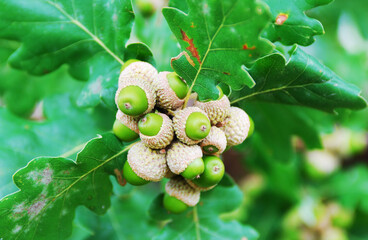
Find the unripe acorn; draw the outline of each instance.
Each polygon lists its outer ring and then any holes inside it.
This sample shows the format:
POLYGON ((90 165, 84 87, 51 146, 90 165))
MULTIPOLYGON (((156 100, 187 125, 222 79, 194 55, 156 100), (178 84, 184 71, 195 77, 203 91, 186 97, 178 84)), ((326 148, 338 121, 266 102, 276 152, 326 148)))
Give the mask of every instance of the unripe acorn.
POLYGON ((165 191, 167 195, 164 198, 163 204, 166 209, 170 212, 175 213, 180 213, 186 210, 186 207, 181 203, 183 203, 187 206, 195 206, 199 202, 200 196, 200 192, 188 185, 186 181, 182 177, 179 176, 172 178, 166 183, 165 187, 165 191))
POLYGON ((226 150, 227 142, 226 137, 224 132, 220 129, 215 126, 212 126, 209 134, 200 144, 201 147, 203 152, 208 155, 219 155, 224 152, 225 148, 226 150))
POLYGON ((179 140, 189 145, 193 145, 198 143, 202 141, 209 134, 211 126, 208 118, 205 112, 200 109, 196 107, 188 107, 184 109, 176 111, 173 120, 173 124, 176 135, 179 140))
POLYGON ((204 156, 203 159, 205 167, 205 168, 204 172, 199 176, 201 177, 191 180, 186 181, 193 187, 199 190, 203 191, 211 189, 219 183, 223 177, 225 172, 225 168, 223 163, 221 159, 215 156, 204 156))
POLYGON ((198 145, 193 145, 189 146, 176 140, 170 147, 167 151, 167 164, 170 170, 177 175, 181 174, 184 178, 192 179, 199 175, 203 173, 204 169, 204 164, 202 158, 203 155, 201 149, 198 145))
POLYGON ((220 92, 220 96, 218 100, 207 101, 205 102, 196 101, 194 105, 195 106, 201 109, 206 113, 210 120, 212 125, 216 125, 218 123, 223 122, 228 115, 229 115, 230 107, 230 102, 227 96, 223 94, 221 89, 219 88, 220 92))
POLYGON ((237 107, 232 107, 231 106, 229 115, 225 120, 223 125, 220 129, 225 133, 227 140, 227 146, 230 146, 229 147, 241 144, 247 137, 250 129, 250 122, 249 117, 245 112, 245 111, 237 107))
POLYGON ((168 168, 166 164, 166 154, 156 150, 153 150, 145 146, 142 142, 138 142, 132 146, 132 147, 128 152, 127 161, 133 172, 139 177, 147 181, 152 181, 157 182, 163 179, 166 175, 168 171, 168 168))
POLYGON ((151 84, 157 79, 158 73, 157 71, 151 64, 134 59, 129 59, 131 60, 126 61, 122 67, 121 72, 119 78, 119 89, 127 79, 140 79, 151 84))
POLYGON ((171 119, 167 115, 160 113, 150 113, 141 118, 138 124, 139 130, 139 135, 143 143, 148 147, 152 149, 162 149, 169 145, 173 139, 174 135, 173 125, 171 119))
POLYGON ((117 91, 115 96, 115 100, 116 104, 121 111, 125 114, 131 116, 137 116, 148 113, 154 108, 156 101, 156 93, 152 85, 144 80, 137 78, 127 78, 122 83, 117 91))
POLYGON ((127 142, 133 141, 139 137, 138 123, 137 122, 133 117, 126 115, 119 110, 118 110, 116 115, 116 119, 113 126, 113 131, 116 136, 121 140, 127 142))
POLYGON ((154 83, 154 86, 157 92, 157 105, 162 108, 165 109, 175 110, 181 107, 183 104, 189 88, 185 81, 184 81, 174 72, 160 72, 157 79, 154 83))

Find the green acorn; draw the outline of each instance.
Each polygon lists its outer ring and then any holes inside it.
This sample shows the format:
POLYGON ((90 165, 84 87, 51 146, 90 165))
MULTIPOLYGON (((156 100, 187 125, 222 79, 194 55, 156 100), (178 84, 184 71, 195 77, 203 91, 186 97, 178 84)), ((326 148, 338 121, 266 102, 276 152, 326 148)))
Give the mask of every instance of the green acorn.
POLYGON ((204 102, 196 101, 194 105, 195 106, 201 109, 206 113, 210 120, 212 125, 215 125, 224 121, 226 117, 228 117, 230 109, 230 102, 227 96, 223 94, 221 88, 220 91, 220 98, 217 100, 208 101, 204 102))
POLYGON ((167 164, 170 170, 177 175, 181 174, 184 178, 192 179, 199 175, 203 173, 204 169, 204 164, 202 158, 203 155, 201 149, 198 145, 193 145, 189 146, 178 141, 175 141, 170 147, 167 151, 167 164))
POLYGON ((123 83, 119 87, 117 91, 115 96, 115 100, 116 104, 121 111, 125 114, 131 116, 137 116, 148 113, 154 108, 156 101, 156 93, 153 88, 151 84, 141 79, 137 78, 132 78, 128 79, 125 79, 123 83))
POLYGON ((164 207, 171 213, 180 213, 186 210, 188 206, 195 206, 199 202, 200 196, 200 192, 197 190, 190 187, 182 177, 179 176, 172 178, 166 183, 165 188, 165 194, 163 202, 164 207))
POLYGON ((123 66, 119 78, 119 88, 123 85, 126 80, 133 79, 140 79, 148 83, 153 84, 154 81, 156 81, 158 74, 157 70, 150 64, 146 62, 143 62, 135 59, 131 59, 127 61, 126 61, 123 66))
MULTIPOLYGON (((161 151, 153 150, 145 146, 143 142, 139 142, 134 144, 128 152, 127 161, 132 171, 140 178, 144 180, 149 181, 157 182, 162 180, 166 176, 168 169, 166 162, 166 153, 162 153, 161 151)), ((124 176, 128 183, 130 179, 124 176)))
POLYGON ((133 117, 126 115, 119 110, 118 110, 116 115, 116 119, 113 126, 113 131, 116 136, 121 140, 127 142, 133 141, 139 137, 139 133, 138 124, 136 120, 133 117))
POLYGON ((245 111, 237 107, 231 107, 230 110, 229 115, 225 120, 223 125, 220 129, 225 133, 227 140, 227 146, 232 146, 241 144, 247 137, 250 129, 250 121, 249 117, 245 112, 245 111))
POLYGON ((215 126, 212 126, 209 134, 200 144, 201 147, 204 154, 211 155, 219 155, 223 153, 226 148, 227 144, 225 133, 220 129, 215 126))
POLYGON ((139 135, 143 143, 148 147, 152 149, 162 149, 169 145, 173 139, 174 135, 173 125, 171 119, 167 115, 160 113, 150 113, 141 118, 138 124, 139 130, 139 135))
POLYGON ((210 122, 205 112, 200 109, 196 107, 188 107, 184 109, 176 111, 173 120, 173 124, 176 135, 178 139, 184 143, 189 145, 193 145, 198 143, 202 141, 209 133, 211 127, 210 122))
POLYGON ((183 104, 189 88, 185 81, 180 78, 175 72, 160 72, 157 79, 154 83, 154 86, 157 92, 157 105, 162 108, 165 109, 175 110, 181 107, 183 104))

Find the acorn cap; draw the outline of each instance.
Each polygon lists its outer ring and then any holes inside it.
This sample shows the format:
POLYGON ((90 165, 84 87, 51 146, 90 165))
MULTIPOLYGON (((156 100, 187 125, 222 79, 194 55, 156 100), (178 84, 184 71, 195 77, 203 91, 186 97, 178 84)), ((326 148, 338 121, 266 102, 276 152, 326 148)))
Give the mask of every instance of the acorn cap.
POLYGON ((143 113, 142 114, 150 113, 155 106, 156 102, 156 93, 153 88, 151 84, 146 81, 139 78, 128 78, 124 80, 124 81, 119 87, 116 93, 115 98, 115 102, 118 107, 118 100, 120 92, 122 89, 128 86, 137 86, 141 88, 145 93, 148 101, 148 106, 147 110, 143 113))
POLYGON ((224 132, 222 130, 215 126, 212 126, 209 134, 200 144, 201 147, 203 152, 208 155, 218 155, 222 153, 223 153, 226 148, 227 144, 226 136, 224 132), (205 151, 204 147, 206 147, 207 146, 213 146, 217 148, 218 150, 217 152, 213 153, 205 151))
POLYGON ((240 144, 247 138, 250 126, 250 122, 249 117, 244 110, 241 109, 237 107, 231 107, 230 109, 229 116, 225 119, 224 124, 225 125, 220 128, 225 133, 227 141, 227 146, 232 146, 240 144))
POLYGON ((141 139, 144 144, 148 147, 152 149, 162 149, 169 145, 173 139, 174 137, 174 133, 172 121, 167 115, 160 113, 155 113, 159 115, 163 118, 163 120, 162 125, 159 132, 154 136, 148 136, 141 133, 139 133, 141 139))
POLYGON ((208 116, 211 122, 211 125, 216 125, 216 124, 224 121, 226 117, 228 117, 230 109, 230 102, 227 96, 225 95, 220 99, 207 102, 203 102, 197 101, 195 102, 194 106, 198 107, 204 111, 208 116))
POLYGON ((145 146, 142 142, 138 142, 132 146, 132 148, 128 152, 127 160, 130 166, 135 173, 140 177, 146 180, 156 182, 162 180, 166 175, 168 171, 168 168, 166 164, 166 153, 162 153, 159 151, 151 149, 145 146))
POLYGON ((185 179, 185 180, 188 184, 189 185, 193 188, 197 190, 202 192, 204 191, 208 191, 212 189, 217 186, 217 184, 209 187, 201 187, 197 185, 190 180, 189 179, 185 179))
POLYGON ((132 79, 130 78, 136 79, 140 79, 151 84, 155 81, 158 75, 158 73, 156 69, 150 64, 146 62, 142 62, 138 61, 139 62, 134 62, 127 66, 121 73, 119 77, 119 88, 128 79, 132 79))
POLYGON ((170 86, 168 81, 167 76, 170 72, 160 72, 155 82, 154 81, 154 86, 157 93, 157 105, 162 108, 165 109, 175 110, 182 106, 184 103, 184 99, 182 99, 178 98, 176 94, 172 88, 170 86))
POLYGON ((165 191, 166 191, 168 195, 172 196, 180 200, 189 206, 194 206, 199 202, 200 196, 200 191, 192 188, 182 177, 178 176, 175 177, 170 179, 165 186, 165 191))
POLYGON ((207 115, 204 111, 197 107, 188 107, 181 110, 179 110, 175 111, 175 114, 173 118, 173 125, 175 133, 178 139, 182 142, 188 145, 192 145, 197 144, 203 140, 204 139, 198 140, 194 140, 188 137, 185 130, 186 126, 186 122, 190 114, 194 112, 199 112, 207 116, 207 115))
POLYGON ((201 149, 198 145, 186 145, 178 141, 175 141, 170 147, 167 151, 167 164, 169 168, 173 173, 177 174, 181 174, 188 166, 194 160, 203 156, 201 149))
POLYGON ((118 110, 116 115, 116 119, 130 129, 138 134, 139 134, 138 123, 133 117, 125 114, 122 111, 118 110))

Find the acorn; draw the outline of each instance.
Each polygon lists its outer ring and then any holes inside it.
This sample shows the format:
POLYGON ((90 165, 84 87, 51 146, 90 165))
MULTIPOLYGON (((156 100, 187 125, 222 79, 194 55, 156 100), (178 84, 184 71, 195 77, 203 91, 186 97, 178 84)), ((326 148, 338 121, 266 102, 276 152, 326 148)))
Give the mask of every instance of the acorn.
POLYGON ((170 147, 167 151, 167 164, 170 170, 177 175, 181 174, 184 178, 192 179, 199 175, 203 173, 204 169, 204 164, 202 158, 203 155, 201 149, 198 145, 193 145, 189 146, 176 140, 170 147))
POLYGON ((196 101, 194 105, 195 106, 201 109, 206 113, 209 118, 211 122, 211 125, 215 125, 224 121, 227 116, 229 115, 230 107, 230 102, 227 96, 223 94, 222 90, 218 87, 220 91, 220 96, 218 100, 213 100, 204 102, 196 101))
POLYGON ((156 93, 153 88, 151 84, 144 80, 139 78, 128 78, 124 80, 124 81, 116 92, 115 99, 116 104, 123 113, 127 115, 136 117, 149 112, 154 108, 156 101, 156 93))
MULTIPOLYGON (((138 142, 132 146, 128 153, 126 164, 128 164, 131 169, 131 172, 135 173, 137 177, 141 179, 141 180, 157 182, 163 179, 166 175, 168 171, 168 168, 166 164, 166 153, 162 153, 161 151, 153 150, 145 146, 142 142, 138 142)), ((134 185, 134 181, 130 181, 130 175, 124 175, 126 181, 134 185)), ((125 172, 125 165, 124 167, 124 174, 125 172)))
POLYGON ((141 61, 135 59, 131 59, 127 61, 126 61, 122 67, 121 72, 119 78, 119 88, 122 86, 127 79, 140 79, 148 83, 153 84, 154 80, 155 82, 158 75, 158 74, 157 70, 149 63, 141 61))
POLYGON ((202 141, 209 133, 211 128, 210 121, 207 116, 205 112, 200 109, 196 107, 188 107, 182 110, 177 110, 173 119, 173 124, 176 135, 178 139, 184 143, 189 145, 193 145, 198 143, 202 141))
POLYGON ((249 116, 247 115, 245 111, 237 107, 231 107, 230 110, 229 115, 225 120, 223 125, 220 129, 225 133, 227 141, 227 146, 232 146, 241 144, 247 137, 250 129, 250 125, 251 125, 249 116))
POLYGON ((174 138, 174 134, 173 125, 171 119, 167 115, 160 113, 150 113, 141 118, 138 124, 139 130, 139 135, 143 143, 148 147, 152 149, 162 149, 169 145, 174 138))
POLYGON ((224 132, 220 129, 215 126, 212 126, 209 135, 200 143, 200 147, 201 147, 204 154, 211 155, 219 155, 224 152, 225 148, 226 150, 227 142, 226 137, 224 132))
POLYGON ((204 171, 199 177, 192 180, 187 181, 191 186, 199 190, 203 191, 211 189, 219 183, 222 179, 224 175, 225 171, 225 167, 222 161, 219 157, 215 156, 206 156, 202 158, 204 159, 203 160, 205 168, 204 171))
POLYGON ((175 110, 181 107, 184 103, 184 98, 186 97, 189 88, 185 81, 180 78, 175 72, 159 72, 157 79, 154 83, 155 90, 157 91, 157 105, 164 109, 175 110))
POLYGON ((138 138, 139 136, 138 122, 132 117, 124 114, 124 113, 119 110, 118 110, 116 115, 116 119, 113 126, 113 131, 116 136, 122 141, 129 142, 134 140, 138 138))
POLYGON ((169 212, 174 213, 180 213, 186 210, 190 206, 195 206, 199 202, 200 196, 200 191, 192 188, 187 183, 182 177, 178 176, 173 178, 172 178, 166 183, 165 188, 165 195, 163 201, 164 206, 169 212))

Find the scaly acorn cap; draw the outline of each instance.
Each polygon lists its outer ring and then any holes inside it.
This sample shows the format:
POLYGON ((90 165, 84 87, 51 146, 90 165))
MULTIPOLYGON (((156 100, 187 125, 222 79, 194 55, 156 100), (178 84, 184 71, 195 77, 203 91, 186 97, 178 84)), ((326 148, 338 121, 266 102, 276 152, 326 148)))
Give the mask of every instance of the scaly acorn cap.
POLYGON ((158 75, 157 79, 154 83, 154 86, 157 93, 157 105, 162 108, 165 109, 175 110, 181 107, 184 103, 184 99, 182 99, 178 98, 176 94, 172 88, 170 86, 168 81, 167 76, 171 72, 160 72, 158 75))
POLYGON ((140 88, 145 92, 148 102, 148 107, 146 111, 141 114, 145 114, 151 112, 154 107, 155 107, 156 101, 156 93, 152 85, 148 82, 142 79, 138 78, 126 78, 119 87, 116 93, 115 98, 115 102, 118 108, 118 100, 121 90, 128 86, 136 86, 140 88))
POLYGON ((145 135, 140 132, 139 134, 142 141, 146 146, 152 149, 162 149, 169 145, 173 139, 174 137, 174 133, 172 121, 167 115, 160 113, 155 113, 161 116, 163 120, 162 125, 157 135, 153 136, 149 136, 145 135))
POLYGON ((151 84, 155 81, 158 75, 158 73, 156 69, 150 64, 146 62, 137 61, 139 62, 134 62, 128 65, 121 73, 119 77, 119 88, 123 85, 126 80, 131 78, 136 79, 140 79, 151 84))
POLYGON ((202 192, 211 190, 212 189, 218 185, 214 185, 209 187, 201 187, 197 185, 190 180, 189 179, 185 179, 185 180, 188 184, 189 185, 193 188, 197 190, 202 192))
POLYGON ((204 111, 197 107, 188 107, 181 110, 179 110, 175 111, 173 119, 173 125, 175 133, 178 139, 182 142, 188 145, 192 145, 197 144, 203 140, 204 139, 198 140, 194 140, 188 137, 185 130, 186 128, 186 123, 188 118, 191 113, 197 112, 201 113, 207 116, 207 115, 204 111))
POLYGON ((133 117, 125 114, 119 110, 118 110, 116 115, 116 119, 130 129, 138 134, 139 134, 138 123, 133 117))
POLYGON ((200 196, 200 191, 192 188, 182 177, 178 176, 175 177, 170 179, 165 186, 165 191, 166 191, 168 195, 172 196, 180 200, 189 206, 194 206, 199 202, 200 196))
POLYGON ((233 146, 241 144, 246 138, 247 138, 250 127, 250 122, 249 117, 244 110, 241 109, 237 107, 231 107, 230 110, 229 116, 225 119, 224 124, 220 129, 225 133, 227 141, 227 146, 233 146))
POLYGON ((203 110, 208 116, 211 122, 211 125, 216 125, 216 124, 224 121, 229 114, 230 108, 230 102, 227 96, 223 94, 222 99, 205 102, 196 101, 194 105, 195 106, 203 110))
POLYGON ((192 161, 203 156, 201 148, 197 145, 192 145, 190 146, 185 144, 178 141, 175 141, 170 147, 167 151, 167 164, 170 170, 174 173, 179 175, 180 174, 189 166, 192 161))
POLYGON ((216 126, 212 126, 209 134, 200 144, 201 147, 203 152, 208 155, 219 155, 223 153, 226 148, 227 144, 226 136, 224 132, 216 126))
POLYGON ((132 147, 128 152, 127 160, 130 166, 135 173, 140 177, 148 181, 152 181, 157 182, 161 180, 167 175, 168 169, 166 162, 166 153, 162 153, 159 151, 150 149, 143 144, 143 142, 138 142, 132 146, 132 147))

